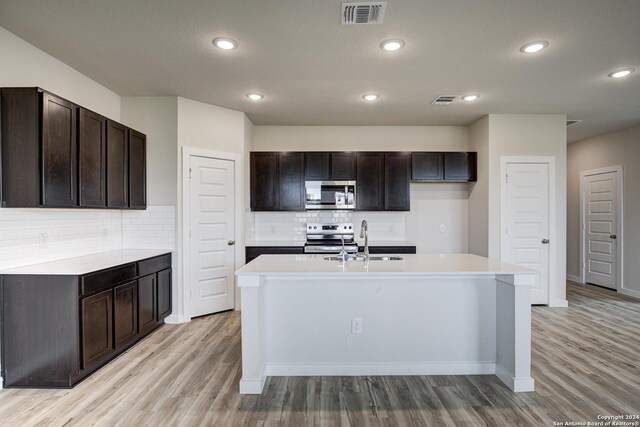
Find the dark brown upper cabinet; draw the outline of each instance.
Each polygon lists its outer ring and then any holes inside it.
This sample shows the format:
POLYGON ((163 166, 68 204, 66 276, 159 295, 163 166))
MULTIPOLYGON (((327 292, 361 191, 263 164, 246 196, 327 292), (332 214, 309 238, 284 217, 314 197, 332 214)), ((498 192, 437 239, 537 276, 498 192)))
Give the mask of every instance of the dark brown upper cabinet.
POLYGON ((396 152, 389 152, 384 154, 384 209, 389 210, 406 211, 410 210, 410 188, 411 166, 411 160, 410 153, 396 152))
POLYGON ((344 180, 356 180, 356 155, 352 152, 333 152, 331 155, 331 180, 337 181, 344 180))
POLYGON ((278 154, 278 180, 279 184, 278 193, 279 210, 294 211, 299 211, 304 210, 305 204, 304 181, 304 153, 300 152, 287 152, 278 154))
POLYGON ((439 152, 415 152, 411 154, 411 181, 424 182, 442 181, 444 176, 443 161, 443 153, 439 152))
POLYGON ((79 136, 79 206, 84 207, 106 207, 106 118, 100 115, 83 108, 79 108, 79 136))
POLYGON ((300 152, 251 152, 250 157, 250 183, 251 210, 258 211, 299 211, 304 210, 304 153, 300 152))
POLYGON ((114 208, 129 208, 128 197, 128 127, 113 121, 107 119, 107 206, 114 208))
POLYGON ((251 210, 258 211, 269 211, 278 210, 278 179, 277 175, 278 161, 278 153, 272 152, 250 152, 250 204, 251 210))
POLYGON ((305 160, 305 179, 311 181, 326 181, 331 179, 331 152, 307 152, 304 154, 305 160))
POLYGON ((144 135, 39 88, 0 88, 0 157, 1 165, 0 200, 3 207, 56 207, 129 208, 144 209, 146 205, 146 139, 144 135), (133 142, 129 148, 131 138, 133 142))
POLYGON ((444 180, 450 182, 460 182, 477 181, 477 153, 473 152, 448 152, 444 154, 444 180))
POLYGON ((372 152, 358 152, 356 163, 356 204, 357 210, 366 211, 373 211, 384 210, 384 153, 372 152))
POLYGON ((0 92, 1 128, 0 134, 2 145, 2 204, 6 207, 72 207, 78 205, 77 134, 77 105, 37 88, 2 88, 0 92))
POLYGON ((305 179, 319 181, 335 181, 356 180, 356 158, 355 153, 349 152, 304 152, 305 160, 305 179))
POLYGON ((146 135, 145 135, 130 128, 129 135, 129 207, 135 209, 145 209, 147 204, 146 199, 146 135))
POLYGON ((414 152, 411 156, 411 179, 415 182, 461 182, 476 181, 476 153, 472 152, 414 152))

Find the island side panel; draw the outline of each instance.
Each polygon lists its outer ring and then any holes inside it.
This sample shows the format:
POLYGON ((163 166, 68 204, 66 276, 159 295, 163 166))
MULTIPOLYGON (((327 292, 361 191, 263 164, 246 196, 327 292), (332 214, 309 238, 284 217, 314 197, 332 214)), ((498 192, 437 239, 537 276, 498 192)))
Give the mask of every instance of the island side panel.
POLYGON ((16 275, 3 275, 2 280, 2 367, 4 374, 4 387, 70 387, 72 378, 77 376, 79 367, 78 306, 78 276, 16 275))
POLYGON ((241 289, 241 327, 242 349, 242 376, 239 387, 241 394, 261 394, 266 380, 265 373, 264 345, 265 341, 264 324, 264 297, 263 276, 239 276, 238 285, 241 289))
POLYGON ((514 392, 526 392, 534 390, 534 381, 531 375, 531 307, 530 298, 534 275, 497 275, 496 281, 497 333, 496 375, 514 392))
POLYGON ((369 278, 298 276, 293 278, 267 276, 264 286, 264 357, 267 363, 266 375, 429 375, 452 374, 493 374, 495 370, 496 346, 496 309, 495 280, 493 276, 463 277, 454 274, 441 276, 369 278), (362 334, 351 333, 351 318, 362 319, 362 334))

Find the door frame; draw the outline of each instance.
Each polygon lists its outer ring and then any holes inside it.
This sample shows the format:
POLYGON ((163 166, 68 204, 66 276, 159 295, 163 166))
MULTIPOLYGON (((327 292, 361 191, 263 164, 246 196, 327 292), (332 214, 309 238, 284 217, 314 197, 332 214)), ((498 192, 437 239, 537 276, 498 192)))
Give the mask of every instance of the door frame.
POLYGON ((580 172, 580 235, 579 245, 580 257, 579 279, 581 283, 585 283, 586 254, 585 247, 586 242, 585 205, 586 201, 585 192, 585 178, 588 176, 597 175, 605 173, 618 172, 617 195, 617 206, 616 219, 618 224, 617 237, 616 242, 618 246, 617 257, 617 270, 616 291, 620 292, 624 289, 623 264, 624 257, 623 240, 624 233, 623 232, 624 227, 623 218, 623 192, 624 186, 623 184, 624 178, 622 165, 611 166, 593 169, 580 172))
MULTIPOLYGON (((184 307, 184 315, 187 320, 192 319, 192 292, 190 267, 191 263, 191 240, 190 236, 191 220, 190 197, 190 181, 189 170, 190 158, 194 156, 220 160, 234 161, 234 213, 235 221, 234 238, 236 242, 234 252, 234 269, 238 268, 240 264, 244 242, 243 236, 244 218, 240 215, 242 206, 242 190, 243 186, 242 175, 242 157, 238 154, 199 148, 182 146, 182 206, 181 213, 182 241, 181 245, 182 251, 182 295, 184 307)), ((237 281, 234 275, 234 310, 237 310, 238 295, 237 281)))
POLYGON ((552 289, 555 290, 555 280, 557 265, 557 221, 556 156, 500 156, 500 259, 504 261, 506 246, 502 243, 506 241, 507 208, 506 177, 508 164, 548 164, 549 177, 549 186, 548 190, 549 200, 549 239, 551 244, 549 246, 549 253, 547 295, 546 305, 549 307, 554 299, 552 296, 552 289))

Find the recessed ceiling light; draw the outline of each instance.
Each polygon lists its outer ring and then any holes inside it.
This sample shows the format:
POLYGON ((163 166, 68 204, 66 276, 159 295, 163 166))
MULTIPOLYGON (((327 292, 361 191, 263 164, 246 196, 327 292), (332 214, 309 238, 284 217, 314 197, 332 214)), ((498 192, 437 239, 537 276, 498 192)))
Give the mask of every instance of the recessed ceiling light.
POLYGON ((377 94, 366 94, 361 97, 367 101, 376 101, 379 97, 379 95, 377 94))
POLYGON ((528 43, 521 47, 520 51, 524 53, 534 53, 538 52, 548 46, 549 43, 546 41, 537 41, 529 43, 528 43))
POLYGON ((262 94, 254 93, 247 93, 246 96, 253 101, 257 101, 262 100, 264 96, 262 94))
POLYGON ((236 41, 232 39, 223 37, 218 37, 213 39, 213 44, 217 47, 224 50, 229 50, 234 49, 238 47, 238 45, 236 41))
POLYGON ((478 99, 480 97, 477 95, 465 95, 461 97, 463 100, 468 102, 472 102, 478 99))
POLYGON ((635 68, 627 68, 619 70, 609 73, 608 76, 614 78, 620 78, 625 77, 635 72, 635 68))
POLYGON ((387 40, 382 42, 380 46, 383 50, 388 51, 396 51, 404 47, 405 43, 403 40, 398 39, 394 39, 392 40, 387 40))

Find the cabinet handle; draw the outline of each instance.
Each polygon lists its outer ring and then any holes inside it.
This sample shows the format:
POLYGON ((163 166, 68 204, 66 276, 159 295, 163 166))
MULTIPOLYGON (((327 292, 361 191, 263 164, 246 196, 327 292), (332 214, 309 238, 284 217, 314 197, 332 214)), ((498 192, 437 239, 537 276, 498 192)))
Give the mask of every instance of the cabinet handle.
POLYGON ((609 238, 613 239, 617 239, 617 235, 613 234, 609 236, 611 237, 609 238))
POLYGON ((230 240, 226 243, 230 246, 231 246, 235 245, 235 241, 234 240, 230 240))
POLYGON ((542 240, 542 244, 549 244, 550 240, 549 242, 549 239, 545 239, 547 238, 543 239, 542 240))

